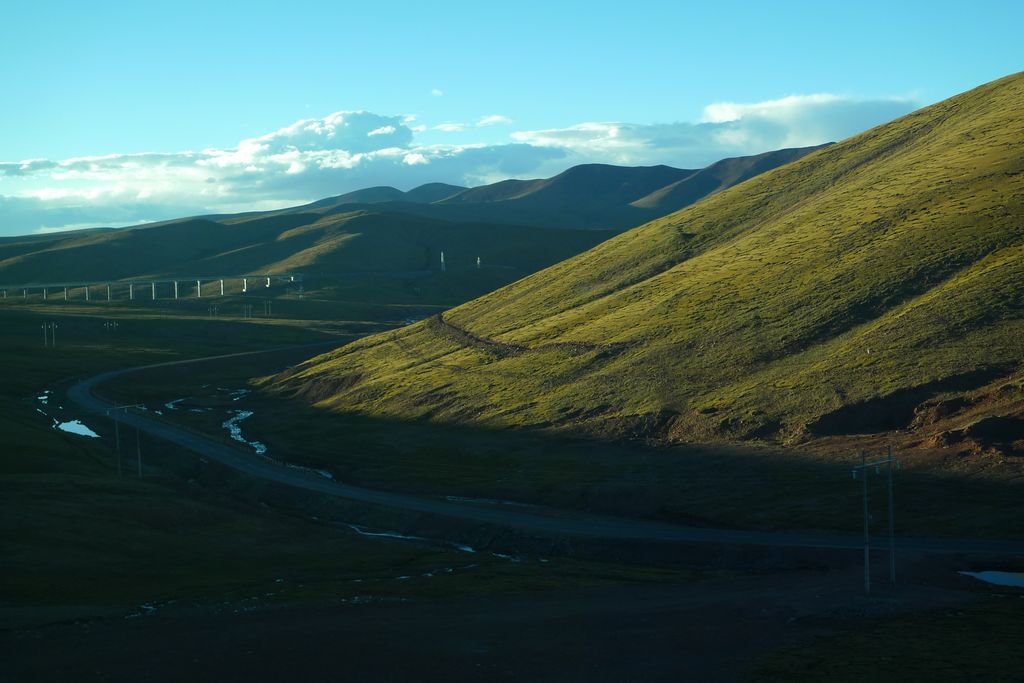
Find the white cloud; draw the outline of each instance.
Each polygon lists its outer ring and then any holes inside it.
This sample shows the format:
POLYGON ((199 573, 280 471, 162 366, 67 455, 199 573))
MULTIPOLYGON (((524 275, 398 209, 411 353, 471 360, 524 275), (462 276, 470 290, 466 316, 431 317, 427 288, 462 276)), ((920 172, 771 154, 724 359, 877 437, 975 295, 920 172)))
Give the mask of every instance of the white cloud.
POLYGON ((514 177, 546 177, 577 163, 596 162, 634 165, 663 164, 694 168, 725 157, 838 140, 912 110, 912 102, 894 99, 865 100, 826 94, 789 97, 752 104, 725 102, 707 105, 701 122, 642 125, 620 122, 589 122, 563 128, 511 132, 509 144, 484 144, 464 139, 483 126, 509 123, 502 115, 483 116, 474 125, 446 122, 429 127, 412 116, 384 116, 362 111, 340 111, 321 118, 303 119, 263 136, 242 140, 235 147, 205 149, 200 152, 115 154, 59 160, 39 159, 0 162, 0 233, 21 234, 67 226, 121 225, 198 214, 279 208, 375 185, 394 185, 404 189, 433 181, 472 185, 514 177), (433 131, 447 132, 456 143, 424 144, 416 137, 433 131))
POLYGON ((438 88, 433 88, 430 93, 432 96, 436 97, 440 97, 444 94, 442 90, 438 88))
POLYGON ((476 125, 478 127, 482 127, 500 124, 510 124, 513 122, 511 118, 501 115, 491 115, 480 118, 476 125))
POLYGON ((780 148, 809 146, 842 139, 912 111, 916 106, 909 100, 896 98, 860 99, 828 94, 813 94, 749 104, 723 102, 707 105, 701 122, 644 125, 618 122, 590 122, 564 128, 513 132, 513 140, 532 145, 560 148, 580 158, 619 164, 665 164, 687 167, 699 167, 728 156, 755 154, 780 148))

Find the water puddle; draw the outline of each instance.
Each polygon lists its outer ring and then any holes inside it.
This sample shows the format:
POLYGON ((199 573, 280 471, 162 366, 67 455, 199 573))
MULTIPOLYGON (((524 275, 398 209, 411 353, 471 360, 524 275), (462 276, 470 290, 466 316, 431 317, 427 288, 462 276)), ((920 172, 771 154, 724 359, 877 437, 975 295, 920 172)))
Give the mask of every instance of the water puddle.
POLYGON ((424 537, 412 536, 390 531, 372 531, 365 527, 353 524, 345 524, 358 534, 363 536, 374 537, 381 537, 398 539, 402 540, 417 541, 425 542, 431 540, 424 537))
POLYGON ((257 455, 264 455, 267 451, 266 445, 258 441, 250 441, 244 438, 239 423, 254 415, 253 411, 241 410, 233 410, 234 415, 222 423, 222 426, 228 430, 232 439, 250 446, 254 449, 257 455))
POLYGON ((1024 588, 1024 572, 983 571, 979 572, 960 571, 959 574, 971 577, 993 585, 1024 588))
POLYGON ((92 438, 99 438, 99 435, 86 426, 79 420, 73 420, 65 422, 57 423, 53 426, 62 431, 92 438))
POLYGON ((476 550, 472 547, 464 544, 443 540, 402 534, 394 531, 375 531, 363 526, 347 523, 342 523, 361 536, 385 538, 414 542, 445 545, 453 548, 461 552, 475 554, 476 550))
POLYGON ((534 508, 539 506, 533 504, 497 499, 477 498, 450 495, 445 497, 449 502, 463 502, 488 505, 497 505, 530 508, 534 508))

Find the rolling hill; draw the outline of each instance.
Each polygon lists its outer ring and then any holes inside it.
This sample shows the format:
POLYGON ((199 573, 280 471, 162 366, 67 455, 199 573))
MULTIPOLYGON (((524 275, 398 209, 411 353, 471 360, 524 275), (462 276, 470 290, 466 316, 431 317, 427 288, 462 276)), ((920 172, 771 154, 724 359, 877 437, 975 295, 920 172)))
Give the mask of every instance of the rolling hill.
POLYGON ((1017 453, 1024 444, 1024 160, 1024 75, 1017 74, 972 90, 819 151, 602 243, 593 249, 445 313, 403 329, 363 339, 264 382, 271 389, 333 411, 503 427, 518 426, 667 440, 762 438, 790 441, 819 436, 916 429, 933 440, 967 440, 1017 453), (925 428, 941 421, 942 433, 925 428))
POLYGON ((344 213, 276 215, 221 222, 204 219, 189 219, 136 229, 98 232, 43 243, 0 245, 0 279, 14 283, 105 281, 153 277, 211 276, 250 273, 304 273, 308 286, 325 287, 341 278, 367 295, 395 287, 418 290, 431 281, 434 293, 441 284, 446 294, 434 303, 459 303, 590 248, 608 237, 603 231, 567 230, 457 223, 395 213, 358 210, 344 213), (440 252, 445 251, 447 273, 440 274, 440 252))

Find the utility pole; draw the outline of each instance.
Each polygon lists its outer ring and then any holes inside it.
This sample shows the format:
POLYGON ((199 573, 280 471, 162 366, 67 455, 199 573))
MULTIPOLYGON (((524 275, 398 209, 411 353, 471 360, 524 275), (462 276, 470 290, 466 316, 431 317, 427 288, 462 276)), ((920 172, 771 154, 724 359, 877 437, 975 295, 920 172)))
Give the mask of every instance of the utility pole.
MULTIPOLYGON (((115 446, 117 459, 118 477, 123 475, 120 445, 118 411, 122 411, 126 413, 129 408, 143 408, 144 406, 136 404, 131 405, 121 405, 107 410, 107 415, 113 418, 115 429, 115 446)), ((141 479, 141 452, 138 433, 138 427, 136 427, 137 441, 137 453, 139 464, 139 476, 141 479)))
POLYGON ((119 477, 123 476, 119 433, 119 421, 114 416, 115 434, 115 445, 117 457, 117 468, 119 477))
POLYGON ((446 266, 444 253, 445 252, 441 251, 440 256, 440 266, 441 272, 446 272, 446 266))
POLYGON ((901 467, 901 462, 893 457, 892 449, 889 445, 886 458, 869 462, 865 451, 861 451, 861 464, 852 469, 853 479, 861 479, 862 487, 863 510, 864 556, 864 583, 865 593, 870 593, 871 588, 870 579, 870 519, 868 479, 873 468, 875 475, 881 474, 882 465, 886 467, 886 471, 888 495, 888 534, 890 582, 894 585, 896 581, 895 562, 893 469, 901 467))
POLYGON ((55 347, 55 331, 57 328, 57 323, 45 323, 41 326, 44 332, 44 348, 48 347, 55 347))
POLYGON ((894 586, 896 582, 895 550, 894 537, 894 502, 893 479, 893 457, 891 444, 887 451, 887 469, 888 507, 888 522, 890 561, 890 581, 894 586))

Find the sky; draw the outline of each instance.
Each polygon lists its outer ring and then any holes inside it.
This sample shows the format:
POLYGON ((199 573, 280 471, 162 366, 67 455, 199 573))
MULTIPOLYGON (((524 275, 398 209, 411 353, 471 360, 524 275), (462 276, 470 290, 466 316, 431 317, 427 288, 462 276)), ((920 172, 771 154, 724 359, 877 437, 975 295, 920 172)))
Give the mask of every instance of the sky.
POLYGON ((581 162, 698 168, 725 157, 838 140, 1022 68, 1019 31, 1024 22, 1024 3, 1016 2, 704 2, 414 2, 366 3, 342 2, 47 2, 7 4, 0 28, 0 236, 83 227, 125 225, 195 214, 278 208, 380 184, 405 190, 430 181, 472 186, 507 178, 547 177, 581 162))

